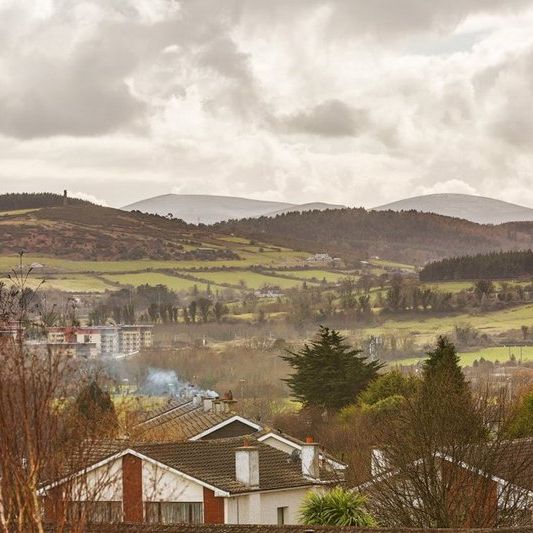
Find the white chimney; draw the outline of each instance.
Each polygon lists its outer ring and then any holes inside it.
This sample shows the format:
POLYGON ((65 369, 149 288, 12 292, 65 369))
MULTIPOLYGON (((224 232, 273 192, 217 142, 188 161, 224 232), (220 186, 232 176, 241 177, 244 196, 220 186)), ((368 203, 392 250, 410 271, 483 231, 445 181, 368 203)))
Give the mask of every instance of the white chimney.
POLYGON ((306 477, 316 479, 320 479, 319 452, 319 444, 313 442, 313 437, 307 437, 306 442, 302 445, 301 452, 301 460, 302 474, 306 477))
POLYGON ((235 454, 235 458, 236 480, 248 487, 259 487, 259 447, 251 446, 245 438, 243 446, 236 449, 235 454))
POLYGON ((213 406, 213 402, 212 398, 207 397, 203 397, 203 408, 204 412, 208 412, 212 410, 213 406))

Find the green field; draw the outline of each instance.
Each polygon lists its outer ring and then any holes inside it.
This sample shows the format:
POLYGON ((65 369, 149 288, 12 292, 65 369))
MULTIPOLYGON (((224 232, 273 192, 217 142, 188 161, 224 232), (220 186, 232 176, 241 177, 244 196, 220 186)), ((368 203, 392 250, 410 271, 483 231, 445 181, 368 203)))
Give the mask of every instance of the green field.
POLYGON ((512 329, 519 329, 523 325, 533 326, 533 305, 529 304, 518 307, 475 315, 463 314, 451 316, 425 318, 422 314, 420 318, 404 320, 388 320, 378 327, 364 329, 364 335, 380 335, 394 333, 406 335, 412 334, 418 344, 432 343, 438 334, 450 334, 456 325, 467 323, 479 330, 480 333, 495 334, 512 329))
MULTIPOLYGON (((478 350, 474 352, 465 352, 459 353, 461 362, 461 366, 471 366, 475 360, 479 361, 481 357, 488 361, 498 361, 502 363, 509 360, 512 353, 517 360, 528 361, 533 361, 533 346, 526 346, 522 347, 516 346, 509 347, 491 347, 478 350)), ((424 360, 424 358, 406 358, 389 362, 390 366, 399 365, 414 365, 424 360)))
POLYGON ((286 276, 290 276, 295 278, 308 280, 312 280, 320 282, 324 279, 329 283, 335 283, 344 278, 350 275, 349 274, 340 272, 333 272, 322 270, 296 270, 292 271, 280 271, 276 273, 286 276))
POLYGON ((242 281, 245 287, 251 289, 258 289, 266 284, 278 286, 283 289, 301 286, 302 281, 298 280, 286 279, 250 271, 221 271, 217 272, 199 272, 194 274, 198 277, 209 281, 215 284, 219 285, 224 283, 236 286, 240 286, 242 281))
POLYGON ((203 283, 189 280, 161 273, 153 272, 143 272, 139 273, 113 274, 103 276, 109 281, 123 285, 130 285, 135 287, 146 284, 154 286, 160 284, 165 285, 170 289, 176 291, 187 291, 191 289, 196 285, 200 291, 204 289, 208 286, 203 283))
MULTIPOLYGON (((41 290, 51 289, 55 289, 67 292, 82 293, 97 293, 115 289, 112 284, 107 283, 103 280, 93 276, 87 275, 74 275, 66 277, 49 277, 43 278, 33 277, 28 278, 27 283, 29 287, 34 289, 40 286, 41 290), (44 283, 42 282, 44 278, 44 283)), ((0 278, 0 282, 10 283, 10 280, 6 278, 0 278)))

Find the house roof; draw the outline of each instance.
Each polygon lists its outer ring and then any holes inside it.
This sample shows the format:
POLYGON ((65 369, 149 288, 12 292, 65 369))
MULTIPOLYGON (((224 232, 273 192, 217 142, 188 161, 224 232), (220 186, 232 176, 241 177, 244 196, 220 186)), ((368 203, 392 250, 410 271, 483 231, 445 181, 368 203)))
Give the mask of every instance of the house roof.
MULTIPOLYGON (((291 446, 296 450, 301 450, 301 448, 305 443, 301 440, 285 433, 280 430, 273 430, 267 428, 257 434, 257 438, 261 443, 270 437, 277 439, 291 446)), ((321 458, 323 456, 331 465, 338 469, 346 469, 347 464, 337 459, 333 456, 325 452, 321 452, 321 458)))
MULTIPOLYGON (((97 449, 83 467, 78 467, 79 474, 91 467, 130 453, 134 454, 192 478, 205 485, 230 494, 244 493, 254 491, 266 491, 308 486, 339 481, 336 475, 329 469, 321 469, 320 482, 303 476, 300 462, 283 452, 249 437, 248 438, 259 451, 259 487, 253 489, 235 480, 235 450, 243 446, 243 437, 236 438, 165 443, 142 443, 138 444, 108 443, 102 446, 100 454, 97 449)), ((63 478, 47 485, 60 484, 69 474, 63 478)), ((70 475, 77 475, 73 470, 70 475)))
MULTIPOLYGON (((495 442, 488 442, 482 445, 469 446, 464 449, 461 458, 456 452, 453 456, 445 450, 436 454, 436 456, 485 477, 491 478, 496 482, 524 489, 529 492, 533 493, 533 437, 495 442)), ((400 474, 399 469, 385 469, 381 473, 355 488, 361 490, 380 482, 386 478, 400 474)), ((417 464, 420 459, 412 463, 417 464)))
POLYGON ((232 418, 235 413, 216 413, 212 411, 204 411, 202 406, 196 406, 192 400, 183 402, 172 402, 162 408, 155 410, 144 416, 144 419, 135 426, 134 431, 136 436, 140 438, 144 435, 152 433, 161 434, 162 430, 171 440, 187 440, 196 436, 211 428, 220 424, 232 418))

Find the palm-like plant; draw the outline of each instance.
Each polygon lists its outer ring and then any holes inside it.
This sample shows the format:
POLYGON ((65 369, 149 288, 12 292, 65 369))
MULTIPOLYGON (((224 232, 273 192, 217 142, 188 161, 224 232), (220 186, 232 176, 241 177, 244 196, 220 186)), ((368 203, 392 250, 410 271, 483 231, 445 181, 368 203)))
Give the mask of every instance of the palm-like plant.
POLYGON ((325 493, 311 491, 307 494, 302 505, 301 512, 301 520, 304 525, 323 525, 346 526, 373 527, 377 525, 375 520, 365 508, 366 501, 365 497, 358 493, 346 490, 340 487, 337 487, 325 493))

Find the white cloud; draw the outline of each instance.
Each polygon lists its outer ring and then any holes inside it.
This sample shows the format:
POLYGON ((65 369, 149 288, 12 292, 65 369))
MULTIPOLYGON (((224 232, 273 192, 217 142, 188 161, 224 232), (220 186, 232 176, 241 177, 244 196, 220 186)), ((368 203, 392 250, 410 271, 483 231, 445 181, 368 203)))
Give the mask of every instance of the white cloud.
POLYGON ((533 0, 466 0, 462 2, 415 0, 270 0, 179 0, 41 0, 36 10, 34 0, 3 2, 0 13, 5 29, 0 34, 0 161, 0 192, 14 190, 75 190, 118 207, 144 197, 168 192, 213 193, 302 202, 317 200, 372 207, 401 197, 430 192, 462 192, 527 200, 532 206, 533 122, 527 108, 533 94, 533 0))

